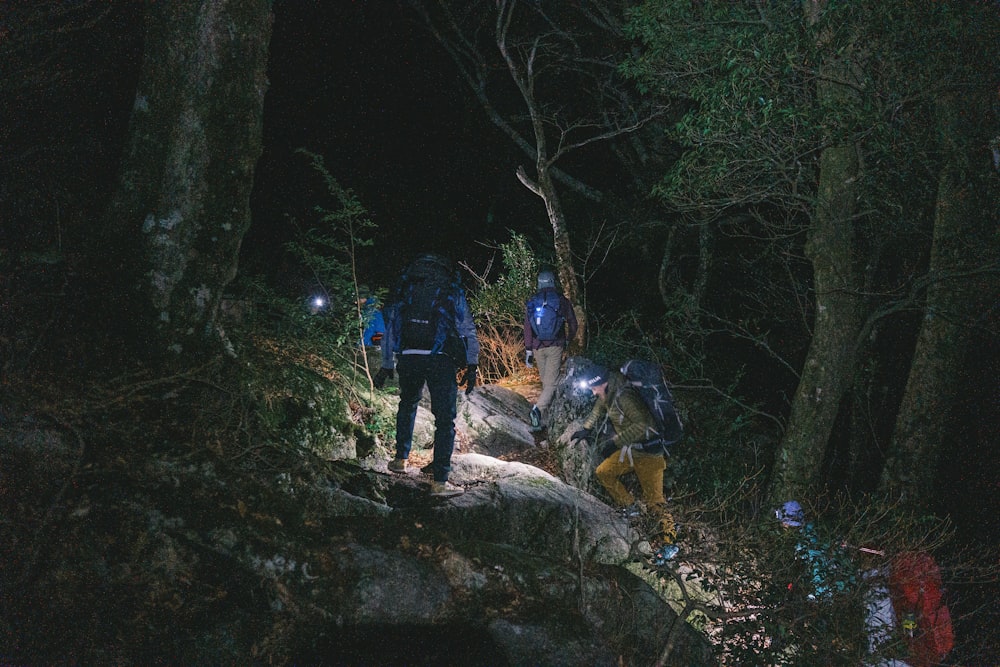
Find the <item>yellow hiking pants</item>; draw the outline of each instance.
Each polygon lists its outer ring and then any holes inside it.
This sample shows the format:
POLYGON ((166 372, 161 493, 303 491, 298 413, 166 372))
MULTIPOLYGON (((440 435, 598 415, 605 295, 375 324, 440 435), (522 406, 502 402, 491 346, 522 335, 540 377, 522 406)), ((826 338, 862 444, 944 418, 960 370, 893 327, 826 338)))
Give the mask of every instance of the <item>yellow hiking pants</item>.
POLYGON ((627 454, 622 458, 622 450, 618 449, 605 459, 597 468, 595 473, 602 486, 606 489, 614 503, 623 507, 632 504, 635 499, 620 481, 621 477, 632 470, 636 473, 642 492, 644 502, 650 509, 666 503, 663 492, 663 473, 667 465, 663 455, 638 452, 631 452, 631 460, 627 454))
POLYGON ((663 490, 663 473, 667 465, 662 454, 650 454, 631 451, 631 462, 628 455, 622 456, 622 450, 618 449, 598 466, 595 473, 599 480, 611 497, 613 502, 620 506, 628 506, 634 502, 634 498, 620 481, 621 477, 633 469, 636 473, 642 492, 647 514, 656 524, 655 532, 664 543, 673 543, 676 538, 676 527, 671 513, 667 511, 663 490))

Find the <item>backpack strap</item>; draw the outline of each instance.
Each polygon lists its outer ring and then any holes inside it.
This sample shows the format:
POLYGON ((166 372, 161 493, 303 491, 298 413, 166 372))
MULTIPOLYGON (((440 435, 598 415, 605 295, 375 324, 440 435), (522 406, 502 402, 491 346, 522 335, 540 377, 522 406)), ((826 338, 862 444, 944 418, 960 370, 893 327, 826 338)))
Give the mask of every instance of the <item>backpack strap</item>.
POLYGON ((629 463, 630 467, 634 467, 634 460, 632 454, 633 449, 636 449, 637 445, 625 445, 620 448, 619 463, 623 463, 627 456, 629 463))

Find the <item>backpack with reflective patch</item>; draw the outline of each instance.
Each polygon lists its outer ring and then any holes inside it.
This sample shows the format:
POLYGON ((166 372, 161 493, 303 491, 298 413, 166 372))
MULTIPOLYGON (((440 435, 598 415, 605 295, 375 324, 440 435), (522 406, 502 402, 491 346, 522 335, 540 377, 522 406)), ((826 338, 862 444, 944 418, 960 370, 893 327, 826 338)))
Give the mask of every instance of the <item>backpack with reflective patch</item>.
POLYGON ((563 334, 564 319, 560 313, 560 297, 550 290, 541 290, 529 299, 527 306, 530 316, 531 327, 536 337, 541 341, 552 341, 561 338, 563 334))
POLYGON ((449 341, 457 338, 456 314, 457 282, 446 260, 427 254, 417 259, 403 274, 399 291, 400 315, 400 351, 409 349, 442 352, 449 341))
POLYGON ((653 449, 661 445, 664 451, 683 436, 683 424, 676 410, 674 399, 664 375, 657 364, 643 360, 629 360, 621 368, 621 372, 629 383, 637 390, 657 423, 658 431, 654 436, 642 444, 642 449, 653 449))

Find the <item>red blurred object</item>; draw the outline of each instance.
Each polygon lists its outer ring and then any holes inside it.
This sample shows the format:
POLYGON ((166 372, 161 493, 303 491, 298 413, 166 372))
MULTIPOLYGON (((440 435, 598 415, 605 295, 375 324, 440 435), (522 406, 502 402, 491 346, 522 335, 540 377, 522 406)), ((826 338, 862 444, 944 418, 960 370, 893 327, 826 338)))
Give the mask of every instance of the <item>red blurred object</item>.
POLYGON ((909 663, 914 667, 927 667, 938 664, 953 648, 954 638, 949 609, 943 601, 940 570, 936 562, 930 554, 918 552, 902 552, 893 559, 889 579, 889 589, 898 625, 909 629, 906 640, 909 651, 909 663))

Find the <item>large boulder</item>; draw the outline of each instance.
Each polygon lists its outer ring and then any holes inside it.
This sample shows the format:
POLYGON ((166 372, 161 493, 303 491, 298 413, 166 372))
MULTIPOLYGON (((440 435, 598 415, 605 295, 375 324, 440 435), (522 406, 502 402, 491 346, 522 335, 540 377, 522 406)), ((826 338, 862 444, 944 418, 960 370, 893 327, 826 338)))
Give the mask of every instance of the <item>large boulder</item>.
POLYGON ((572 560, 619 565, 632 559, 640 540, 626 520, 594 497, 533 466, 515 462, 504 462, 478 453, 454 456, 451 480, 466 487, 468 491, 437 510, 451 516, 447 519, 450 533, 469 539, 484 539, 514 546, 529 552, 572 560))
POLYGON ((547 429, 551 438, 559 438, 571 424, 586 417, 595 402, 593 394, 587 389, 581 388, 580 381, 588 379, 595 363, 584 357, 571 356, 566 361, 553 394, 553 399, 547 417, 547 429))
POLYGON ((0 624, 0 647, 13 659, 29 663, 140 664, 165 660, 178 664, 352 664, 589 665, 648 664, 670 643, 678 665, 711 665, 704 638, 676 619, 676 613, 642 580, 623 567, 638 562, 642 543, 629 525, 597 498, 534 466, 501 460, 476 450, 508 456, 534 444, 524 422, 528 404, 508 389, 487 386, 459 399, 459 432, 469 446, 454 455, 452 481, 465 487, 466 494, 444 500, 427 495, 429 479, 415 467, 406 475, 388 474, 383 456, 336 460, 307 447, 274 446, 233 460, 210 448, 141 443, 141 457, 107 447, 90 449, 72 429, 20 419, 9 421, 0 444, 0 511, 19 520, 0 524, 0 553, 9 567, 0 568, 0 592, 18 590, 17 599, 4 597, 5 621, 0 624))
POLYGON ((459 393, 456 424, 456 436, 467 445, 464 451, 499 457, 513 454, 536 445, 528 421, 531 405, 522 395, 512 390, 496 385, 485 385, 476 388, 472 394, 459 393))
MULTIPOLYGON (((353 524, 362 514, 369 537, 344 541, 324 558, 325 569, 309 568, 318 577, 308 582, 309 598, 336 618, 349 619, 356 641, 355 652, 365 643, 375 652, 379 637, 356 638, 365 631, 393 636, 402 628, 420 628, 441 646, 459 650, 443 628, 453 627, 467 639, 461 650, 477 644, 483 653, 461 655, 466 664, 612 665, 647 661, 665 645, 672 631, 678 665, 710 664, 703 639, 684 624, 674 624, 675 614, 647 584, 620 566, 636 561, 638 537, 625 521, 597 499, 534 467, 478 454, 456 454, 451 480, 465 487, 466 494, 447 499, 430 498, 426 492, 430 480, 415 469, 404 475, 378 475, 369 480, 377 486, 389 482, 383 493, 390 511, 372 514, 365 502, 327 504, 347 512, 333 523, 353 524)), ((297 656, 309 662, 318 656, 312 650, 330 648, 324 644, 297 656)), ((411 653, 404 657, 420 665, 424 655, 411 653)), ((441 663, 461 659, 454 655, 439 655, 441 663)), ((332 495, 346 494, 340 487, 332 495)))
POLYGON ((547 416, 548 446, 552 448, 558 465, 560 477, 569 484, 585 491, 594 491, 598 486, 592 472, 604 458, 597 447, 596 440, 585 441, 573 440, 570 436, 582 427, 582 423, 591 410, 596 399, 588 389, 581 388, 580 383, 590 378, 596 364, 585 357, 573 356, 567 359, 555 389, 552 402, 547 416))

